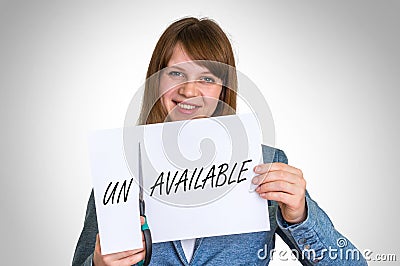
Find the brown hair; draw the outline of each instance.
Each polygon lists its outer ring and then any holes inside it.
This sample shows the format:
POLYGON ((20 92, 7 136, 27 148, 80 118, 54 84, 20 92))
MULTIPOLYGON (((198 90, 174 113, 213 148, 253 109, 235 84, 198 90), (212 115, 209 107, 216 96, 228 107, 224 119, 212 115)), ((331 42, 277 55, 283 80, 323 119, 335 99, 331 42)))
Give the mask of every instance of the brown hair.
POLYGON ((212 72, 218 76, 223 80, 222 92, 219 99, 226 104, 218 104, 213 116, 232 114, 236 109, 237 78, 235 68, 235 61, 230 41, 217 23, 210 19, 206 18, 199 19, 191 17, 187 17, 179 20, 171 24, 163 33, 157 43, 152 55, 148 68, 141 112, 139 119, 139 124, 148 124, 164 122, 167 114, 159 99, 160 93, 158 88, 159 84, 159 71, 166 67, 172 55, 174 47, 179 44, 193 60, 208 60, 223 63, 218 65, 208 62, 200 62, 212 72), (220 67, 226 64, 222 72, 220 67), (220 72, 219 74, 214 72, 220 72))

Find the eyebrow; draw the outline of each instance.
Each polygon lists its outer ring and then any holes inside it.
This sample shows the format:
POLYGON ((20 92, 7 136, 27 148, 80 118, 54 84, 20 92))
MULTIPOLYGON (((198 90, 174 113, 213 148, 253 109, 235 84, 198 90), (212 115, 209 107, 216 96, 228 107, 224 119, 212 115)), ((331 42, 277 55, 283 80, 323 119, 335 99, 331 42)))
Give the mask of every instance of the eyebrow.
POLYGON ((186 70, 178 66, 176 66, 172 65, 172 66, 167 67, 168 69, 173 68, 177 69, 181 71, 186 71, 186 70))
MULTIPOLYGON (((187 72, 187 70, 181 67, 172 65, 173 66, 168 67, 169 69, 173 68, 183 72, 187 72)), ((205 74, 209 74, 214 76, 217 77, 216 75, 209 71, 204 71, 200 73, 198 73, 203 75, 205 74)))

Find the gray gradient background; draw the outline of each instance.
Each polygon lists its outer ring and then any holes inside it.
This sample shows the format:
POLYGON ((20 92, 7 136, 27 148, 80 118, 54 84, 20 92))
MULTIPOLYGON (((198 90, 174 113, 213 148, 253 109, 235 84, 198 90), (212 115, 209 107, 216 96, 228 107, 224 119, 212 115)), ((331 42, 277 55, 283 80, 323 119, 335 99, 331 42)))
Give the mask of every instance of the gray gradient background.
MULTIPOLYGON (((0 203, 1 209, 0 232, 0 265, 69 265, 83 222, 86 204, 91 188, 91 181, 86 135, 90 129, 122 127, 126 110, 135 91, 144 81, 147 64, 158 37, 170 22, 185 15, 208 16, 215 19, 231 37, 238 61, 238 69, 247 75, 259 86, 270 105, 276 124, 277 147, 284 149, 292 165, 302 169, 308 182, 308 191, 331 217, 336 227, 362 249, 370 249, 377 253, 396 253, 400 260, 399 245, 395 239, 400 236, 399 226, 398 157, 400 145, 399 115, 400 55, 400 1, 244 1, 240 4, 212 1, 164 1, 147 5, 142 1, 26 1, 0 1, 0 110, 1 132, 0 203)), ((275 261, 272 265, 292 265, 275 261)))

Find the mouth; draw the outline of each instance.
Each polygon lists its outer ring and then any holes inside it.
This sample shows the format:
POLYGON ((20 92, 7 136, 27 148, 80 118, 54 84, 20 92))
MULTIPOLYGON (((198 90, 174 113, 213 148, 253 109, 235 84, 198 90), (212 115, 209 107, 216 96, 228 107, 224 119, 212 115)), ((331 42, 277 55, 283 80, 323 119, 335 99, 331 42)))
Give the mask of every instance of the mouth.
POLYGON ((182 102, 172 101, 176 104, 177 108, 176 109, 180 112, 184 114, 194 114, 201 106, 194 104, 186 102, 182 102))

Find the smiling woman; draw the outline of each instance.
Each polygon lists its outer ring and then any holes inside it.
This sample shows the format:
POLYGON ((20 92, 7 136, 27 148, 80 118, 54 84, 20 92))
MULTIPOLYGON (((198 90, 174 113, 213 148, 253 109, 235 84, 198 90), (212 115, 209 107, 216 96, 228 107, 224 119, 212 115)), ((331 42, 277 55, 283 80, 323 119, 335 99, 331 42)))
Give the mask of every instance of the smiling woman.
POLYGON ((185 18, 170 25, 160 38, 155 48, 149 64, 141 114, 139 120, 139 124, 148 124, 164 122, 168 120, 180 120, 198 117, 204 117, 233 114, 236 109, 237 76, 234 71, 235 61, 230 41, 222 30, 214 21, 206 19, 200 20, 194 18, 185 18), (193 95, 198 98, 189 100, 193 95))
POLYGON ((194 63, 183 48, 179 42, 174 48, 172 56, 168 63, 167 68, 162 71, 160 79, 160 86, 161 102, 163 107, 168 114, 168 120, 173 121, 205 117, 210 117, 216 109, 222 89, 222 80, 209 71, 206 67, 194 63))
MULTIPOLYGON (((281 150, 262 145, 264 163, 257 165, 254 170, 253 184, 257 187, 255 191, 269 209, 271 226, 269 231, 263 231, 223 236, 217 236, 179 241, 154 243, 151 262, 153 265, 266 265, 272 260, 270 256, 256 256, 267 246, 272 251, 276 233, 298 254, 309 254, 307 258, 298 258, 304 265, 312 265, 320 261, 322 265, 366 265, 366 261, 361 257, 352 260, 324 257, 327 249, 337 247, 337 239, 345 239, 334 227, 328 216, 310 197, 306 190, 306 183, 301 170, 289 165, 285 154, 281 150), (269 160, 271 153, 273 160, 269 160)), ((155 48, 148 68, 139 123, 144 124, 226 115, 235 113, 236 108, 237 76, 235 69, 235 62, 230 42, 220 27, 213 21, 209 19, 183 18, 170 25, 161 36, 155 48)), ((145 256, 145 249, 140 249, 102 255, 98 232, 96 210, 92 191, 88 205, 84 227, 76 249, 73 265, 130 265, 140 262, 145 256)), ((235 181, 231 179, 233 168, 227 178, 228 169, 222 165, 217 173, 215 166, 196 184, 201 175, 201 169, 196 178, 193 172, 190 181, 188 171, 160 174, 152 189, 152 194, 164 191, 169 194, 173 188, 175 193, 183 185, 183 192, 188 181, 194 182, 195 188, 211 187, 235 181), (224 182, 218 183, 218 177, 225 177, 224 182)), ((241 173, 248 170, 244 164, 249 161, 244 161, 237 166, 238 171, 236 183, 242 182, 241 173)), ((350 241, 346 240, 347 245, 342 249, 343 253, 354 251, 359 252, 350 241)), ((179 217, 165 217, 165 219, 179 219, 179 217)), ((207 127, 203 132, 207 135, 207 127)))

